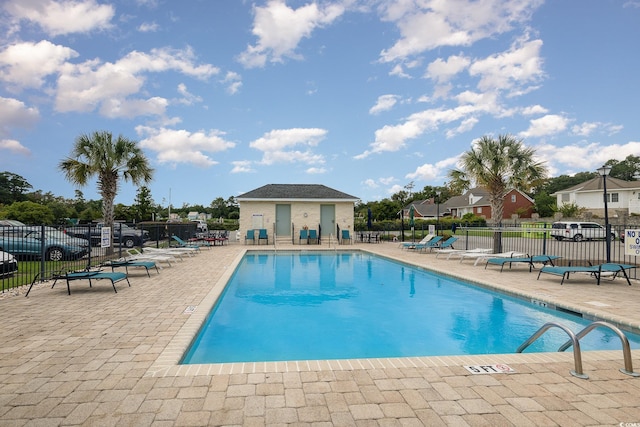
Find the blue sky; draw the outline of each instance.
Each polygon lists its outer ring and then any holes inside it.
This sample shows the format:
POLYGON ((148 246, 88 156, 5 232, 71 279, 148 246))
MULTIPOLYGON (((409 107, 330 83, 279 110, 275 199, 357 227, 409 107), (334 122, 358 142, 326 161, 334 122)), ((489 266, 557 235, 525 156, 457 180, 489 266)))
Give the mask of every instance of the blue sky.
MULTIPOLYGON (((553 176, 594 170, 608 160, 640 154, 640 123, 638 113, 640 54, 640 0, 483 0, 329 0, 325 1, 159 0, 98 1, 94 0, 5 0, 0 3, 0 170, 20 174, 37 189, 73 199, 75 190, 58 170, 58 163, 70 153, 76 136, 104 129, 138 141, 156 172, 150 186, 156 204, 208 204, 217 197, 229 198, 269 183, 320 183, 370 202, 390 196, 413 181, 415 189, 443 185, 458 159, 480 136, 512 133, 534 148, 553 176)), ((123 182, 116 203, 133 204, 136 187, 123 182)), ((98 199, 94 184, 81 189, 87 199, 98 199)))

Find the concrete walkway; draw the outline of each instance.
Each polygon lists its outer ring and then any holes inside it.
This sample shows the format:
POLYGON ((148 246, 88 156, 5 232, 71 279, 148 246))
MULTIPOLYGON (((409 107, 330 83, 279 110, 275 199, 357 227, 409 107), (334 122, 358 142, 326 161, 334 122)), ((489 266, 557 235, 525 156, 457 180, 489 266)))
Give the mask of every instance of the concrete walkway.
MULTIPOLYGON (((22 295, 0 298, 4 324, 0 332, 0 426, 45 425, 130 426, 264 425, 425 426, 449 425, 464 426, 619 425, 623 423, 640 423, 640 379, 622 374, 623 351, 583 352, 583 368, 589 379, 578 379, 568 372, 575 367, 572 353, 515 354, 479 356, 296 362, 180 366, 176 363, 246 247, 233 244, 204 251, 148 278, 144 271, 130 271, 131 287, 120 281, 117 295, 109 283, 73 283, 69 297, 64 284, 41 284, 26 298, 22 295), (517 372, 509 374, 473 375, 463 366, 506 363, 517 372)), ((520 296, 600 316, 617 323, 640 327, 640 283, 633 281, 633 287, 618 279, 596 286, 593 279, 574 276, 561 287, 559 277, 537 277, 523 265, 501 273, 496 269, 400 250, 396 244, 354 244, 355 249, 368 250, 471 280, 486 286, 494 286, 520 296)), ((640 372, 640 351, 632 351, 635 370, 640 372)))

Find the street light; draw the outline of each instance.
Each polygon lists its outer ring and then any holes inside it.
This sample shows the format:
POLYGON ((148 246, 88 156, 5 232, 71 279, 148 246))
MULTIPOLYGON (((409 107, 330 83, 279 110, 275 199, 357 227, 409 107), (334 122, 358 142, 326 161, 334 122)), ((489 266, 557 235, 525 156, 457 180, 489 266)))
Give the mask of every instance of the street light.
POLYGON ((603 178, 604 201, 605 225, 606 256, 606 262, 609 263, 610 261, 611 237, 609 221, 608 216, 608 205, 607 194, 606 179, 609 174, 611 170, 611 167, 605 165, 597 169, 597 171, 603 178))
POLYGON ((439 202, 441 191, 436 191, 436 203, 437 207, 436 220, 436 234, 439 235, 439 202))

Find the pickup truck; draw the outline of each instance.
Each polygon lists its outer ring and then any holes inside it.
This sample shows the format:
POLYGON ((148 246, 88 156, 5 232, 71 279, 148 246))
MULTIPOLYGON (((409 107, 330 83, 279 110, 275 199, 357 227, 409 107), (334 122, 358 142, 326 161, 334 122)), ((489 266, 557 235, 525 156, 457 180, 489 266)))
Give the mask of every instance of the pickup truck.
MULTIPOLYGON (((115 223, 112 231, 113 237, 113 242, 120 244, 128 248, 132 248, 135 246, 140 246, 149 239, 149 232, 145 230, 139 230, 128 226, 122 223, 115 223)), ((65 232, 71 236, 78 237, 90 240, 92 246, 99 246, 101 242, 101 231, 103 226, 102 222, 91 226, 74 226, 65 228, 65 232)))

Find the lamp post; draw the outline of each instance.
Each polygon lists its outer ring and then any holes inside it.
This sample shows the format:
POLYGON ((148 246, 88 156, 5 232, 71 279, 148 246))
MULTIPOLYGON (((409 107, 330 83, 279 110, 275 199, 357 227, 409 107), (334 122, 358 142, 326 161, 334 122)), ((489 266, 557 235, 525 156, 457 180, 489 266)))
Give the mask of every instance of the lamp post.
POLYGON ((436 203, 437 207, 436 220, 436 234, 439 235, 439 201, 441 192, 440 191, 436 191, 436 203))
POLYGON ((597 171, 603 178, 604 201, 605 227, 606 256, 606 262, 609 263, 610 261, 611 237, 609 221, 608 216, 608 205, 607 194, 606 179, 611 170, 611 167, 605 165, 597 169, 597 171))

